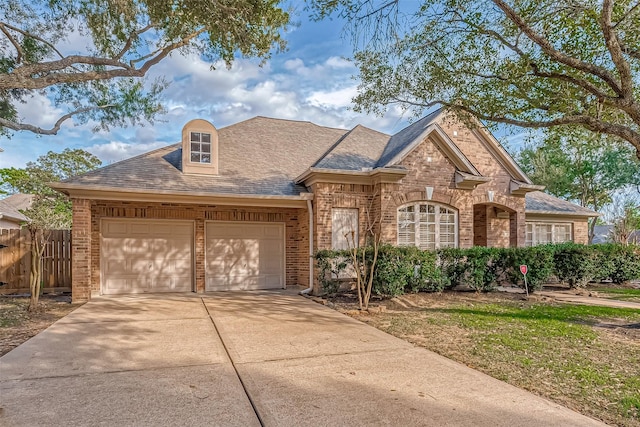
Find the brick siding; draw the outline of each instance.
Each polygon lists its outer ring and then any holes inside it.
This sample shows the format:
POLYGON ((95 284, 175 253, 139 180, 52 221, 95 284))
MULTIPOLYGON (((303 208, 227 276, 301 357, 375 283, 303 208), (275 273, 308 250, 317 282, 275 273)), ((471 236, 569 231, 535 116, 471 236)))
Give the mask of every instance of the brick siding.
POLYGON ((286 265, 285 278, 287 286, 307 285, 309 252, 308 251, 308 215, 306 209, 264 208, 216 206, 164 203, 152 203, 73 199, 73 257, 72 261, 73 279, 73 301, 88 301, 92 294, 100 293, 100 226, 102 218, 134 218, 192 220, 195 224, 195 288, 197 292, 205 292, 205 221, 233 221, 276 222, 285 224, 285 251, 286 265))

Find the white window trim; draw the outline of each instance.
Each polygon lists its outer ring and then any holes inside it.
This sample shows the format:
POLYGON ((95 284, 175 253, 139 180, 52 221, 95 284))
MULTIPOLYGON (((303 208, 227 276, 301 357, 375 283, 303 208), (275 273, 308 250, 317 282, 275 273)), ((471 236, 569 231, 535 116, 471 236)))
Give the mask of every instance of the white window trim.
POLYGON ((336 214, 341 214, 343 218, 347 218, 347 214, 350 218, 349 221, 355 232, 354 238, 357 246, 359 243, 359 210, 356 208, 332 208, 331 212, 332 230, 331 236, 332 234, 331 249, 336 250, 349 249, 353 243, 344 236, 340 236, 336 235, 336 214))
POLYGON ((213 150, 212 135, 210 132, 206 132, 193 130, 190 130, 188 134, 189 138, 189 159, 190 163, 203 164, 207 165, 212 163, 213 150), (192 151, 192 143, 199 143, 200 151, 192 151), (202 144, 209 144, 209 153, 204 153, 202 150, 202 144), (209 135, 209 143, 202 142, 202 135, 209 135), (209 162, 202 161, 202 154, 209 154, 209 162), (194 133, 200 134, 199 141, 193 141, 192 138, 194 133), (192 154, 198 154, 200 161, 192 161, 192 154))
POLYGON ((409 246, 400 242, 400 222, 401 210, 410 206, 414 206, 414 246, 420 248, 420 231, 419 210, 421 205, 431 205, 436 207, 435 218, 435 230, 434 243, 435 249, 440 249, 440 230, 441 226, 440 219, 440 208, 442 208, 453 211, 454 215, 454 247, 459 247, 459 214, 458 210, 450 206, 442 204, 425 201, 421 201, 403 205, 397 208, 397 218, 396 229, 398 246, 409 246))
POLYGON ((547 242, 541 244, 536 233, 536 225, 542 225, 551 226, 551 242, 548 242, 554 244, 568 242, 575 242, 574 226, 573 222, 569 221, 525 221, 525 246, 534 246, 542 244, 547 244, 547 242), (564 240, 560 241, 558 238, 558 234, 556 230, 556 226, 567 226, 568 224, 569 228, 570 240, 564 240), (532 234, 532 240, 529 240, 526 238, 528 233, 527 229, 530 224, 532 227, 531 236, 532 234))

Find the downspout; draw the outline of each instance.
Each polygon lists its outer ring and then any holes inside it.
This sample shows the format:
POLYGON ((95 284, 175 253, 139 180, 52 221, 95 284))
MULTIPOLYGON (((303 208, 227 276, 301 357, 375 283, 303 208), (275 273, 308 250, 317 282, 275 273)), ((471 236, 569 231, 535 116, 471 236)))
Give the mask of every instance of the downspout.
POLYGON ((311 199, 307 199, 307 204, 309 219, 309 287, 301 291, 300 290, 300 294, 307 295, 312 292, 313 288, 313 279, 314 259, 313 244, 314 244, 313 221, 313 208, 311 199))

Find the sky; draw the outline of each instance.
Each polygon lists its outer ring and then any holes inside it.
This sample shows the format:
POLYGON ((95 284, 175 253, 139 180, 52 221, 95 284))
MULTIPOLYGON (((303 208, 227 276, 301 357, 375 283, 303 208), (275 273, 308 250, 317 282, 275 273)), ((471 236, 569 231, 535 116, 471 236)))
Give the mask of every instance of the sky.
MULTIPOLYGON (((238 59, 229 70, 221 64, 214 70, 197 56, 185 56, 175 53, 154 67, 148 75, 150 81, 161 76, 171 84, 163 93, 163 103, 167 113, 159 117, 155 124, 142 127, 113 128, 106 132, 93 133, 91 124, 78 125, 68 120, 57 135, 39 137, 28 132, 15 133, 11 138, 0 137, 0 167, 24 167, 26 163, 50 151, 59 152, 66 148, 82 148, 98 156, 105 165, 180 141, 182 127, 191 119, 204 118, 219 128, 257 116, 309 121, 319 125, 349 129, 359 124, 387 133, 393 134, 409 124, 409 117, 398 108, 391 108, 384 117, 355 113, 351 100, 357 92, 356 68, 348 59, 352 52, 352 46, 344 31, 344 22, 337 19, 316 22, 309 20, 305 10, 294 11, 293 21, 299 23, 287 32, 288 51, 276 54, 262 67, 257 60, 238 59)), ((26 122, 46 128, 51 126, 65 111, 52 105, 46 97, 35 97, 19 107, 19 114, 26 122)), ((86 42, 77 37, 69 40, 71 49, 75 43, 81 49, 86 42)))

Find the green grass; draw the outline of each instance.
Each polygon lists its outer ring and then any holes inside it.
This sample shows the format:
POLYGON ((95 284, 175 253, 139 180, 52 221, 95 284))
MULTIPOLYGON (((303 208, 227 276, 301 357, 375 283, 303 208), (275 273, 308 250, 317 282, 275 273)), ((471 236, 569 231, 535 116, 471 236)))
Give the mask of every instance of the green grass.
POLYGON ((497 303, 455 303, 444 307, 424 308, 418 313, 393 313, 383 329, 402 338, 412 337, 417 343, 461 362, 482 370, 491 375, 573 407, 579 406, 583 412, 617 425, 640 426, 640 346, 637 339, 618 339, 611 331, 593 326, 601 323, 612 324, 640 324, 640 310, 607 307, 502 301, 497 303), (448 347, 441 342, 456 334, 463 335, 466 342, 453 343, 448 347))
POLYGON ((640 289, 630 288, 609 288, 604 287, 593 289, 602 294, 607 298, 612 299, 627 301, 640 302, 640 289))

